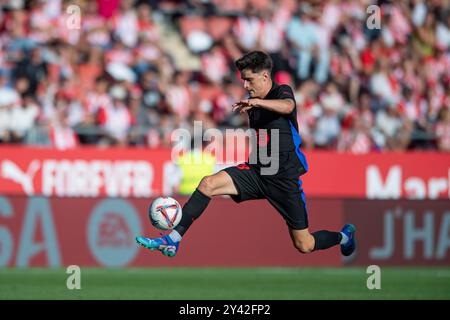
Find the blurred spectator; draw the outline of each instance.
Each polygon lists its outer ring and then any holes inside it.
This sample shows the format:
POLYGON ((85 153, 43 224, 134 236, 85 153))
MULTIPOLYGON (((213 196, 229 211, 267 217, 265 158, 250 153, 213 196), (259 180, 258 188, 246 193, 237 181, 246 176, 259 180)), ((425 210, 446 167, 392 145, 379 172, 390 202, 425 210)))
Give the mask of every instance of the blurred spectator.
POLYGON ((202 67, 202 71, 204 75, 208 81, 214 84, 221 84, 224 78, 229 72, 229 66, 228 62, 227 57, 222 48, 219 44, 215 44, 209 51, 202 54, 201 59, 202 67))
POLYGON ((340 103, 339 99, 330 95, 326 95, 322 100, 323 113, 322 114, 317 121, 315 129, 314 138, 314 142, 316 147, 322 148, 326 148, 335 147, 339 133, 341 129, 341 125, 339 120, 338 113, 342 106, 340 103))
POLYGON ((78 145, 78 139, 76 134, 69 124, 68 118, 68 109, 67 100, 61 99, 58 103, 56 107, 56 113, 50 126, 50 130, 49 134, 50 142, 51 146, 59 150, 64 150, 76 148, 78 145))
POLYGON ((283 40, 291 14, 283 5, 277 8, 275 4, 273 4, 262 13, 262 22, 258 39, 262 49, 271 55, 272 59, 275 61, 279 54, 281 53, 283 44, 283 40))
POLYGON ((189 117, 193 109, 192 102, 192 93, 189 86, 189 74, 186 72, 177 72, 174 76, 174 83, 170 85, 167 89, 166 95, 168 107, 170 112, 180 119, 185 120, 189 117))
POLYGON ((8 83, 8 79, 6 74, 4 73, 6 72, 0 72, 0 105, 5 105, 16 104, 18 103, 20 98, 17 91, 8 83))
POLYGON ((140 145, 150 147, 170 147, 171 131, 179 127, 191 130, 194 120, 205 121, 205 127, 238 128, 247 125, 245 116, 230 112, 231 104, 245 97, 246 93, 238 89, 240 77, 232 62, 248 50, 267 50, 274 62, 273 76, 276 82, 289 84, 296 88, 297 115, 304 148, 324 148, 356 153, 366 153, 370 151, 421 149, 448 150, 448 114, 450 106, 450 16, 447 2, 417 0, 397 1, 375 1, 381 10, 381 28, 369 29, 366 23, 368 0, 288 1, 277 2, 245 0, 182 1, 100 0, 90 1, 35 0, 31 1, 4 1, 0 6, 0 143, 44 143, 47 139, 57 148, 71 148, 81 144, 140 145), (80 29, 68 27, 67 22, 71 17, 66 8, 74 3, 80 7, 82 15, 80 29), (48 133, 48 139, 35 138, 48 133))
POLYGON ((318 118, 322 113, 322 108, 318 101, 319 87, 314 81, 307 81, 303 84, 298 86, 296 90, 295 95, 297 106, 297 118, 299 126, 299 132, 302 138, 302 146, 311 150, 314 146, 313 132, 318 118))
POLYGON ((112 103, 101 106, 98 113, 98 122, 104 131, 104 137, 101 142, 110 145, 117 145, 121 146, 126 145, 128 137, 128 132, 134 120, 126 104, 127 93, 124 87, 120 85, 115 85, 110 90, 110 95, 112 99, 112 103))
POLYGON ((99 47, 103 49, 107 49, 109 44, 110 38, 110 34, 107 25, 107 20, 102 16, 98 14, 98 1, 87 1, 83 11, 82 29, 87 41, 90 45, 95 47, 99 47))
POLYGON ((118 8, 120 1, 121 0, 96 0, 96 1, 98 5, 98 14, 104 18, 110 18, 118 8))
POLYGON ((400 88, 399 84, 391 72, 386 60, 382 59, 376 63, 375 69, 370 79, 370 86, 371 92, 375 98, 378 98, 380 102, 382 107, 389 105, 394 105, 399 102, 400 96, 400 88))
POLYGON ((112 29, 114 30, 113 35, 117 37, 121 43, 130 48, 132 48, 136 46, 138 38, 139 27, 136 9, 133 7, 135 0, 121 0, 119 3, 119 8, 113 15, 111 19, 112 29))
POLYGON ((11 105, 4 103, 0 100, 0 142, 1 142, 5 143, 10 142, 10 130, 9 132, 10 125, 10 121, 11 105))
POLYGON ((450 110, 447 108, 442 108, 440 114, 439 119, 436 125, 436 130, 437 146, 439 150, 443 151, 450 152, 450 110))
POLYGON ((27 82, 25 86, 27 86, 23 93, 28 94, 35 96, 38 88, 38 85, 45 81, 48 73, 47 64, 43 61, 41 52, 41 48, 35 48, 31 50, 29 57, 26 56, 16 64, 16 66, 13 70, 13 77, 16 81, 20 79, 27 82))
POLYGON ((156 130, 152 130, 152 140, 156 139, 155 135, 158 131, 156 128, 160 121, 161 114, 164 109, 164 96, 159 82, 157 76, 156 71, 152 70, 149 70, 142 75, 140 82, 140 86, 142 90, 141 108, 138 112, 137 123, 142 126, 149 127, 156 130))
POLYGON ((341 133, 337 146, 338 151, 346 151, 350 152, 354 154, 364 154, 369 153, 372 149, 372 142, 368 132, 368 128, 366 128, 360 118, 355 118, 351 129, 344 129, 341 133))
POLYGON ((230 80, 226 80, 224 85, 224 89, 217 94, 213 101, 212 114, 212 119, 219 125, 227 127, 239 128, 245 126, 245 120, 243 115, 239 113, 233 113, 230 106, 236 101, 240 98, 240 88, 235 86, 230 80))
POLYGON ((411 123, 404 117, 402 117, 399 111, 395 105, 389 105, 386 109, 380 110, 377 114, 375 121, 376 128, 383 134, 383 138, 379 142, 383 148, 390 150, 405 150, 409 143, 409 134, 412 130, 411 123))
POLYGON ((12 110, 19 108, 20 98, 16 90, 8 85, 8 79, 4 73, 5 72, 0 72, 0 142, 11 142, 11 132, 10 130, 11 126, 11 122, 12 110))
POLYGON ((10 132, 10 142, 24 142, 24 139, 29 130, 33 128, 36 123, 39 113, 39 108, 31 95, 26 95, 20 105, 12 108, 9 119, 11 131, 10 132))
POLYGON ((238 43, 242 51, 250 51, 253 49, 258 47, 259 45, 258 41, 262 26, 262 22, 258 15, 258 13, 256 9, 248 3, 246 8, 243 14, 237 18, 233 27, 233 31, 236 37, 238 43))
POLYGON ((329 60, 330 60, 328 44, 329 40, 326 28, 318 23, 318 18, 317 14, 311 6, 303 2, 298 16, 294 16, 288 27, 287 36, 291 43, 293 44, 295 56, 297 56, 297 77, 302 80, 309 78, 311 67, 314 61, 315 67, 314 79, 319 83, 323 83, 326 79, 328 75, 329 60))

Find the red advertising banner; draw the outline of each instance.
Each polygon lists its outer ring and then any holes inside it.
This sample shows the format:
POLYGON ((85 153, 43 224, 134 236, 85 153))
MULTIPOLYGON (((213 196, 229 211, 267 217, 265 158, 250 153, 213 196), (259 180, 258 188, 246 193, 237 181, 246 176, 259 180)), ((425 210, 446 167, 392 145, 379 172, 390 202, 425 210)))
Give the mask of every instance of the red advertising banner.
POLYGON ((15 147, 0 147, 0 194, 15 194, 38 195, 62 197, 96 197, 100 196, 117 197, 133 197, 137 198, 169 193, 170 187, 163 182, 171 179, 164 179, 168 167, 173 166, 170 157, 170 151, 165 149, 151 151, 134 148, 112 148, 108 149, 94 148, 86 148, 64 151, 57 151, 52 149, 15 147))
POLYGON ((304 177, 304 184, 307 194, 316 197, 360 198, 379 199, 399 199, 403 198, 416 199, 425 199, 450 198, 450 153, 419 152, 403 153, 376 153, 364 155, 357 155, 329 152, 311 152, 306 154, 308 159, 309 171, 304 177))
POLYGON ((362 265, 450 265, 450 200, 423 201, 419 200, 402 200, 394 201, 374 200, 370 201, 364 200, 343 201, 343 209, 345 220, 354 223, 357 227, 358 251, 352 258, 346 261, 351 264, 362 265))
MULTIPOLYGON (((68 265, 114 267, 207 266, 337 266, 342 264, 338 246, 325 252, 315 252, 307 256, 299 253, 292 245, 287 226, 281 216, 265 200, 251 201, 236 205, 232 200, 223 197, 214 199, 205 212, 194 224, 184 238, 177 256, 171 259, 158 252, 152 252, 138 245, 134 240, 136 235, 159 236, 158 232, 151 224, 147 215, 148 199, 99 198, 56 198, 13 196, 0 198, 0 266, 64 266, 68 265)), ((338 200, 326 200, 308 202, 311 225, 336 230, 342 226, 342 212, 338 200)), ((180 197, 179 202, 183 204, 188 199, 180 197)))
MULTIPOLYGON (((357 253, 343 260, 338 246, 309 254, 301 254, 292 245, 285 222, 277 212, 264 200, 250 201, 238 204, 225 197, 214 198, 203 215, 193 225, 182 241, 177 257, 169 258, 158 252, 152 252, 136 244, 134 240, 136 235, 159 236, 158 231, 151 225, 147 215, 147 208, 151 199, 95 198, 57 198, 10 196, 0 198, 0 266, 65 266, 69 265, 109 267, 218 266, 240 267, 253 266, 340 266, 344 264, 368 266, 373 264, 381 266, 396 265, 450 265, 450 200, 361 200, 307 199, 310 231, 327 230, 340 230, 344 223, 352 223, 356 225, 357 253)), ((182 205, 187 198, 178 198, 182 205)))
MULTIPOLYGON (((172 192, 174 181, 171 177, 173 173, 173 164, 170 149, 152 150, 133 148, 113 148, 109 149, 85 148, 66 151, 57 151, 52 149, 2 146, 0 150, 0 194, 9 195, 40 195, 56 197, 126 197, 140 198, 163 194, 168 195, 172 192)), ((425 152, 403 153, 382 153, 363 155, 355 155, 332 152, 306 152, 310 172, 303 176, 305 193, 309 196, 318 197, 388 199, 426 199, 450 199, 450 154, 425 152)))

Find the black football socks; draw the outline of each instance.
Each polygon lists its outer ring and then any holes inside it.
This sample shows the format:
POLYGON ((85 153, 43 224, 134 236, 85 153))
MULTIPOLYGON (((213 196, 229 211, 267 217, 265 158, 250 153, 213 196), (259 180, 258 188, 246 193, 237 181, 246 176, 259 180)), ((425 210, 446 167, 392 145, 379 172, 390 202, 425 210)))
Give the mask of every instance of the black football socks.
POLYGON ((327 249, 338 244, 340 244, 342 237, 341 233, 339 232, 334 232, 325 230, 322 230, 314 232, 312 234, 315 240, 315 243, 313 251, 327 249))
POLYGON ((173 228, 182 236, 183 236, 191 225, 194 220, 198 219, 207 207, 211 199, 211 198, 202 193, 199 189, 196 189, 189 199, 185 204, 182 210, 182 217, 180 222, 177 227, 173 228))

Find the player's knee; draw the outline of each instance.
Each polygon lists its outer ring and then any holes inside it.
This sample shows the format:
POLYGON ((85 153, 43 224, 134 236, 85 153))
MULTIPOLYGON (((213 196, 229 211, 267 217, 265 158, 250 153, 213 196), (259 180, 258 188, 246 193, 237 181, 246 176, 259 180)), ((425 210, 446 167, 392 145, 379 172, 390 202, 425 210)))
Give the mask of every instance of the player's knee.
POLYGON ((213 194, 215 186, 214 179, 212 176, 205 176, 200 182, 198 189, 204 194, 211 197, 213 194))
POLYGON ((301 240, 294 240, 294 245, 297 250, 301 253, 305 253, 303 254, 309 253, 313 251, 313 247, 311 243, 309 241, 301 240))

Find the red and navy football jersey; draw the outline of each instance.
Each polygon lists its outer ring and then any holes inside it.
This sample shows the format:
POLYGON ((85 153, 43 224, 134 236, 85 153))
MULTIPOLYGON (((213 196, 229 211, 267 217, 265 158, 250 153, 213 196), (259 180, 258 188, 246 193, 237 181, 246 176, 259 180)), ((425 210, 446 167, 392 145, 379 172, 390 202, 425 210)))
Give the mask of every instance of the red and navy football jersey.
MULTIPOLYGON (((306 172, 308 169, 306 159, 300 148, 301 142, 301 138, 299 134, 297 118, 297 109, 296 105, 290 114, 283 114, 275 112, 262 108, 253 108, 248 111, 250 128, 256 130, 258 137, 258 144, 257 148, 263 148, 267 149, 267 155, 272 155, 270 138, 272 129, 279 129, 279 153, 295 153, 298 159, 306 172), (260 131, 260 129, 267 129, 267 136, 263 136, 264 130, 260 131)), ((293 100, 295 105, 295 98, 292 90, 289 85, 279 85, 274 82, 271 89, 264 99, 266 100, 285 99, 289 99, 293 100)), ((261 166, 260 161, 258 161, 258 166, 261 166)))

